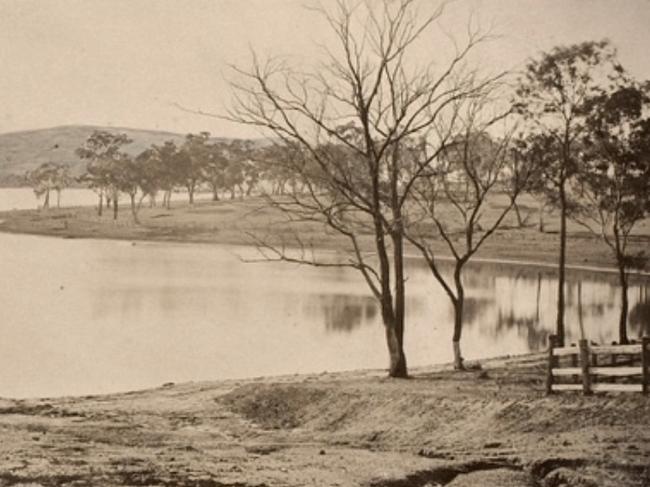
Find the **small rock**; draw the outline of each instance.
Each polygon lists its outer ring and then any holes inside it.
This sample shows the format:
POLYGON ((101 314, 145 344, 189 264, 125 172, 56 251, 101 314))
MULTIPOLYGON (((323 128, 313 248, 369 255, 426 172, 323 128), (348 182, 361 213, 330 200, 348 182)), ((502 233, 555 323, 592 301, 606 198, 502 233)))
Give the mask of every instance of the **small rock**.
POLYGON ((319 451, 319 455, 324 455, 326 454, 325 450, 320 449, 322 450, 319 451))

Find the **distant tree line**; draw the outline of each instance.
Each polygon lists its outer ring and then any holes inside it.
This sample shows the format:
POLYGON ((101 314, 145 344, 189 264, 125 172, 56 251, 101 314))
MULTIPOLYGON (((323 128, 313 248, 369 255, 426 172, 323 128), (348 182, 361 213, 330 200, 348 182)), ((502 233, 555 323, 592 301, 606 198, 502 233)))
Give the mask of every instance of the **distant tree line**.
POLYGON ((120 198, 125 195, 129 200, 131 213, 135 223, 139 223, 138 213, 146 198, 153 207, 162 198, 161 205, 170 209, 173 192, 186 191, 190 205, 194 203, 196 191, 211 191, 212 201, 249 197, 260 191, 260 183, 264 184, 265 190, 273 194, 283 194, 290 190, 295 190, 295 179, 284 167, 273 164, 276 154, 286 149, 276 144, 257 144, 252 140, 238 139, 227 140, 221 139, 213 140, 208 132, 187 135, 181 145, 171 140, 153 145, 134 156, 127 149, 133 141, 126 134, 96 129, 76 151, 77 155, 87 163, 82 176, 72 178, 69 165, 47 162, 22 176, 23 181, 33 188, 37 198, 43 198, 43 209, 51 208, 50 193, 56 191, 58 207, 62 190, 72 185, 81 185, 95 191, 98 196, 97 215, 102 216, 105 208, 112 210, 113 219, 118 219, 120 198))

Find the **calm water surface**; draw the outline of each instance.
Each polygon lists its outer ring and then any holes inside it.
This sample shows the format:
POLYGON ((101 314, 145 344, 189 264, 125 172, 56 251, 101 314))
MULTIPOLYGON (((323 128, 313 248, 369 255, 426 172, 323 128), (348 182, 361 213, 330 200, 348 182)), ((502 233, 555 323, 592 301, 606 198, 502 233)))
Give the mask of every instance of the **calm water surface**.
MULTIPOLYGON (((0 300, 2 339, 0 346, 0 396, 19 397, 99 393, 155 386, 168 382, 385 367, 387 359, 383 331, 377 306, 359 275, 352 270, 316 268, 274 263, 243 263, 237 255, 250 255, 251 249, 204 245, 61 239, 0 233, 0 300)), ((476 265, 467 274, 468 299, 463 344, 464 355, 469 359, 542 350, 555 322, 556 283, 553 271, 511 266, 476 265)), ((408 268, 406 351, 411 366, 451 361, 452 309, 445 295, 426 270, 414 261, 408 268)), ((567 319, 570 340, 579 339, 581 322, 587 337, 600 343, 614 340, 620 302, 615 276, 601 273, 572 273, 569 278, 567 319)), ((650 304, 647 281, 637 281, 630 291, 631 337, 649 332, 650 304)))

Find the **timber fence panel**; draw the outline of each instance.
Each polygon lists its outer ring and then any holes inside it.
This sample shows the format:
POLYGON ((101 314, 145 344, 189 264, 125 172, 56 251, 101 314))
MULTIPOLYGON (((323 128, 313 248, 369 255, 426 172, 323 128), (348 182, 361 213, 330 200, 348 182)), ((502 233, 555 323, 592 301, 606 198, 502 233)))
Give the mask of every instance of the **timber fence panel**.
POLYGON ((557 336, 551 335, 549 339, 547 380, 546 381, 546 393, 550 394, 556 391, 581 391, 586 395, 596 392, 641 392, 646 395, 650 389, 650 337, 643 337, 641 343, 602 345, 589 344, 587 340, 581 339, 578 345, 561 347, 557 346, 560 342, 557 336), (607 361, 597 359, 599 355, 610 355, 610 366, 607 361), (560 365, 563 358, 569 359, 569 365, 560 365), (621 361, 616 358, 621 355, 628 356, 621 361), (602 378, 611 380, 608 383, 602 378), (617 381, 622 378, 624 383, 617 381))

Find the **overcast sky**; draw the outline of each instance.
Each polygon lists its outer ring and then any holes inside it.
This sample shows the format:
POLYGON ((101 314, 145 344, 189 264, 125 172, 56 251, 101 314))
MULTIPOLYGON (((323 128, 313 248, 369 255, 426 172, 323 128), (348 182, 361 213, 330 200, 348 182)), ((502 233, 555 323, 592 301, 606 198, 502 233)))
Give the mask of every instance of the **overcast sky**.
MULTIPOLYGON (((183 133, 204 130, 223 136, 254 136, 248 129, 183 111, 178 106, 219 113, 228 102, 228 63, 248 64, 250 47, 263 54, 284 54, 299 62, 316 58, 318 51, 313 44, 330 41, 322 19, 312 10, 304 8, 313 0, 0 0, 0 132, 4 132, 71 124, 89 124, 166 130, 183 133)), ((482 48, 480 59, 487 68, 497 69, 521 67, 528 58, 556 45, 609 38, 618 49, 621 62, 638 78, 650 79, 650 0, 458 0, 449 5, 439 25, 462 40, 469 12, 483 25, 492 25, 501 38, 482 48)), ((422 52, 422 56, 434 56, 440 45, 432 41, 431 51, 422 52)), ((330 0, 321 0, 325 8, 330 0)))

